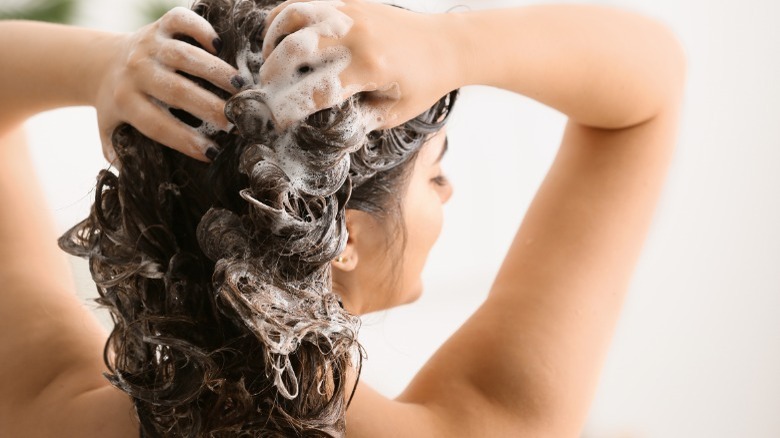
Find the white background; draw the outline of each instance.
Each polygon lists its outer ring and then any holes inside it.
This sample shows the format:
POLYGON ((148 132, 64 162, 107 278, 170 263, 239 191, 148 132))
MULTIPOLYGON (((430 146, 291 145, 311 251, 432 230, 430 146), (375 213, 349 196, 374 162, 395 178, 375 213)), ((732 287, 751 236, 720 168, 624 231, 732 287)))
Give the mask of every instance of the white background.
MULTIPOLYGON (((652 16, 673 28, 687 51, 689 72, 686 100, 676 154, 649 238, 641 257, 612 344, 583 437, 780 437, 780 153, 780 25, 780 1, 617 0, 588 2, 616 6, 652 16)), ((396 395, 440 344, 474 311, 484 297, 529 203, 552 162, 566 121, 564 115, 529 98, 489 87, 464 88, 449 126, 450 150, 442 165, 455 184, 455 194, 445 209, 445 224, 440 240, 432 250, 424 275, 425 295, 413 305, 365 317, 361 338, 369 354, 362 378, 390 397, 396 395), (497 211, 492 205, 510 205, 497 211)), ((61 232, 88 214, 97 172, 106 165, 101 154, 93 108, 74 108, 43 113, 28 122, 34 159, 61 232)), ((134 2, 90 1, 80 10, 80 24, 111 30, 132 30, 141 24, 134 2)), ((518 1, 408 1, 398 3, 422 12, 443 12, 459 4, 475 9, 525 5, 518 1)), ((89 299, 97 295, 83 260, 71 259, 85 305, 95 308, 89 299)))

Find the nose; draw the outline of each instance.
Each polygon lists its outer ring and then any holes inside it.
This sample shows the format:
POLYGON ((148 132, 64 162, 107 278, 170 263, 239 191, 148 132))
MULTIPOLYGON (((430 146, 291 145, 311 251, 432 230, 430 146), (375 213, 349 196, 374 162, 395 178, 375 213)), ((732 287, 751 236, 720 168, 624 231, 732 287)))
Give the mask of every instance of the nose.
POLYGON ((446 204, 449 201, 453 194, 454 190, 454 188, 451 182, 445 187, 445 195, 444 193, 442 204, 446 204))
POLYGON ((276 125, 273 115, 269 107, 265 102, 263 93, 257 90, 246 90, 234 96, 226 102, 225 110, 225 114, 228 120, 236 126, 240 134, 245 137, 251 139, 256 139, 269 131, 273 131, 276 125))

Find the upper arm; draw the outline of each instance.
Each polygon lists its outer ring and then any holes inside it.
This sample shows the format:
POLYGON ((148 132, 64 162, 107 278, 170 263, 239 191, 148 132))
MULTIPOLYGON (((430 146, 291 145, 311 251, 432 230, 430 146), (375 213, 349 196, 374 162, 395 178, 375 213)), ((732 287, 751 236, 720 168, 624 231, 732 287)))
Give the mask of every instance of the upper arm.
POLYGON ((655 117, 639 125, 619 130, 603 130, 569 122, 556 158, 523 219, 494 282, 487 300, 426 364, 401 397, 407 401, 428 401, 451 413, 452 421, 463 426, 491 420, 470 415, 471 404, 480 405, 488 418, 502 418, 520 428, 536 428, 545 436, 578 436, 586 418, 630 279, 650 226, 674 149, 680 102, 675 102, 655 117))
POLYGON ((0 254, 0 389, 0 435, 4 435, 4 428, 17 423, 27 406, 50 399, 63 403, 58 409, 65 410, 69 403, 68 398, 104 384, 102 354, 106 334, 94 315, 78 300, 66 255, 57 246, 57 231, 39 183, 21 126, 0 132, 0 254))
POLYGON ((353 401, 347 411, 347 436, 351 438, 436 438, 453 437, 445 433, 445 427, 440 418, 436 417, 433 412, 424 405, 413 403, 405 403, 387 398, 363 382, 359 382, 353 401))

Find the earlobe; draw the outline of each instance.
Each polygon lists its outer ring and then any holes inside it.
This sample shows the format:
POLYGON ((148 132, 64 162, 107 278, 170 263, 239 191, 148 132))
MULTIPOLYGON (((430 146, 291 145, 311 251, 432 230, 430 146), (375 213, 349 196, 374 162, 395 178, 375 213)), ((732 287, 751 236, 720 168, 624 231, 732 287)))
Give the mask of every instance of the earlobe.
POLYGON ((347 244, 341 254, 332 261, 332 267, 344 271, 353 271, 357 265, 358 257, 353 238, 350 234, 347 241, 347 244))
POLYGON ((356 215, 362 213, 352 209, 345 209, 345 215, 346 227, 348 235, 346 246, 336 259, 331 262, 333 267, 343 271, 353 271, 357 265, 358 257, 355 238, 359 234, 356 215))
POLYGON ((343 271, 353 271, 357 264, 358 259, 356 254, 354 251, 350 251, 349 245, 348 243, 348 247, 337 258, 332 261, 332 265, 333 267, 343 271))

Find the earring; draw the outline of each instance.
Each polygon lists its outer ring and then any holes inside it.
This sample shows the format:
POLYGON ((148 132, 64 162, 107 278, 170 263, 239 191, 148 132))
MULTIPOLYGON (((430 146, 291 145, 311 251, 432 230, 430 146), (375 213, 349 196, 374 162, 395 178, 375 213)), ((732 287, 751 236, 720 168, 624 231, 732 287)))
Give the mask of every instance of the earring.
POLYGON ((339 256, 336 260, 337 262, 341 263, 345 261, 346 260, 343 256, 339 256))

